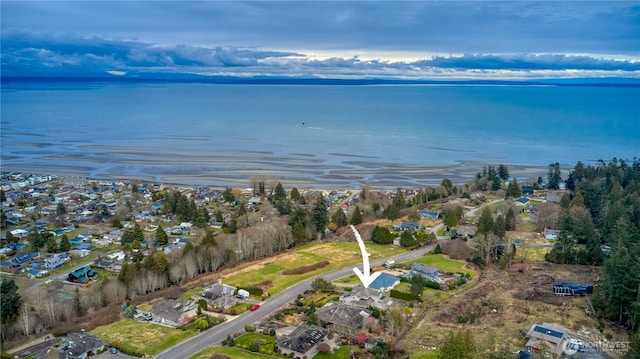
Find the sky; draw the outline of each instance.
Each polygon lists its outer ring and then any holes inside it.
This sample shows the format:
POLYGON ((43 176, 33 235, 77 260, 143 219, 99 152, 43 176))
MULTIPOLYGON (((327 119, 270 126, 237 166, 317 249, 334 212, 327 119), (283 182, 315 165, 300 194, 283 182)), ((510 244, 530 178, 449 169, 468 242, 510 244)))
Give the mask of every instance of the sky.
POLYGON ((443 1, 199 1, 3 1, 1 5, 1 68, 3 76, 143 76, 147 74, 225 76, 267 76, 341 78, 440 79, 640 78, 640 1, 507 1, 471 1, 465 2, 443 1))

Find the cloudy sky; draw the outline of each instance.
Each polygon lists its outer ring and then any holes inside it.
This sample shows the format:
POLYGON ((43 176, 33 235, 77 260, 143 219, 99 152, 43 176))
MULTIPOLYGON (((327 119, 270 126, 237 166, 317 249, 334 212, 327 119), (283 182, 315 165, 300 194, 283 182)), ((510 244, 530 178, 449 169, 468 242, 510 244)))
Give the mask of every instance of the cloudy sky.
POLYGON ((639 1, 543 1, 473 2, 397 1, 257 1, 253 2, 231 1, 174 2, 170 1, 3 1, 1 5, 1 59, 3 75, 87 75, 139 76, 144 73, 256 76, 285 76, 355 78, 456 79, 464 78, 503 79, 601 77, 640 78, 640 5, 639 1))

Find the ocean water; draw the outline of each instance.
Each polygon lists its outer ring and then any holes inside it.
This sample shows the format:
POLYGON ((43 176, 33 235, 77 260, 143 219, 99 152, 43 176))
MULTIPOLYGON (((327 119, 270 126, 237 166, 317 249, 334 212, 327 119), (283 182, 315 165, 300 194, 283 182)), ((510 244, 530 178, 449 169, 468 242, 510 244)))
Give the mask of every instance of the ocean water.
POLYGON ((330 187, 360 186, 365 183, 387 187, 437 184, 445 177, 461 184, 487 164, 508 164, 516 176, 525 180, 544 175, 548 163, 559 162, 566 170, 579 161, 590 163, 599 159, 630 158, 640 155, 640 88, 606 87, 413 85, 345 86, 319 85, 103 84, 31 84, 3 85, 1 96, 1 170, 66 173, 95 178, 140 178, 151 181, 214 185, 236 185, 258 176, 276 177, 283 182, 330 187))

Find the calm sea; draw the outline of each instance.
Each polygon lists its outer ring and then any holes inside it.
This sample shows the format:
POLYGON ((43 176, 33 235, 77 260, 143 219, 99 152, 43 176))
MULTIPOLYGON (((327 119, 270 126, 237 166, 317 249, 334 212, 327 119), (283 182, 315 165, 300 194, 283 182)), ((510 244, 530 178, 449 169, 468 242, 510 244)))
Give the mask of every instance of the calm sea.
POLYGON ((640 155, 640 88, 605 87, 410 85, 362 86, 301 85, 243 85, 187 84, 152 85, 134 84, 68 84, 26 85, 3 85, 1 103, 2 170, 69 173, 92 177, 139 177, 151 180, 198 184, 225 185, 241 182, 252 176, 269 175, 286 180, 332 185, 361 185, 364 181, 385 185, 431 184, 449 176, 461 180, 474 174, 482 164, 511 164, 522 170, 519 176, 535 172, 556 161, 569 169, 578 161, 589 163, 598 159, 631 158, 640 155))

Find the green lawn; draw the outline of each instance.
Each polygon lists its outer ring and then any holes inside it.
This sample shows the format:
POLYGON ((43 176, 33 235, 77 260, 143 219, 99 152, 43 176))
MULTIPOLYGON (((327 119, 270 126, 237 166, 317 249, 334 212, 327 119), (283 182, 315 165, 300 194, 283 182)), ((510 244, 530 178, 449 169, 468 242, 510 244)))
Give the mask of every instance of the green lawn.
MULTIPOLYGON (((242 288, 250 287, 264 281, 271 281, 274 285, 267 291, 272 295, 277 293, 303 280, 322 273, 327 272, 350 265, 360 264, 362 260, 357 242, 347 243, 329 243, 311 244, 291 251, 285 261, 268 263, 260 268, 235 274, 224 280, 226 284, 242 288), (283 271, 316 263, 329 260, 329 265, 319 269, 298 275, 281 275, 283 271)), ((366 243, 367 251, 370 255, 371 260, 386 258, 406 251, 401 248, 390 245, 380 245, 373 243, 366 243)))
POLYGON ((349 359, 352 351, 361 352, 365 350, 355 346, 350 345, 346 346, 341 346, 339 349, 332 353, 318 353, 313 359, 349 359))
POLYGON ((236 339, 236 347, 243 349, 248 349, 252 343, 265 343, 260 345, 260 352, 265 354, 274 353, 275 339, 276 338, 258 333, 247 333, 242 335, 236 339))
POLYGON ((203 290, 204 289, 203 286, 198 286, 194 288, 184 292, 180 295, 180 297, 188 300, 192 300, 193 299, 193 295, 201 293, 203 290))
POLYGON ((414 263, 417 262, 423 263, 438 269, 442 272, 453 272, 470 273, 472 279, 475 275, 475 271, 465 268, 466 263, 465 261, 449 259, 447 256, 440 254, 429 254, 411 261, 404 263, 409 266, 414 263))
POLYGON ((117 347, 126 352, 129 351, 136 352, 140 354, 155 355, 196 334, 196 331, 190 330, 182 330, 149 323, 140 323, 130 319, 125 319, 109 325, 99 327, 90 332, 98 336, 106 342, 117 347))
POLYGON ((218 346, 212 346, 193 356, 189 359, 209 359, 212 353, 215 352, 221 353, 235 359, 254 359, 277 358, 282 358, 279 356, 274 356, 258 353, 254 353, 244 350, 232 347, 218 346))

